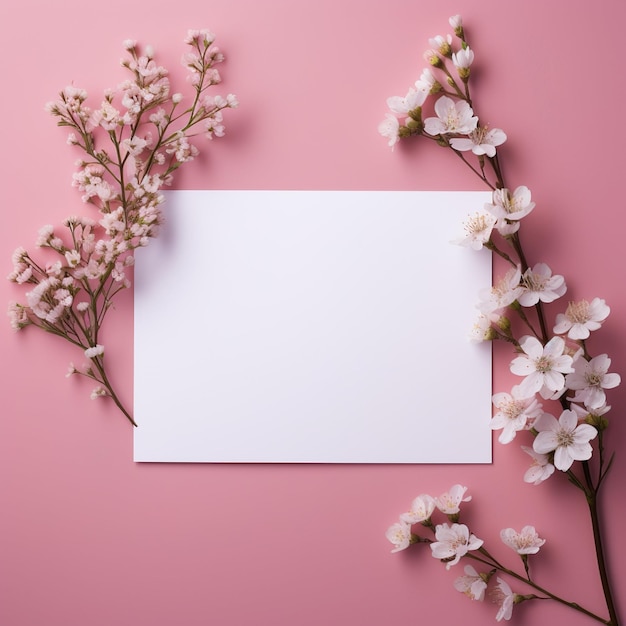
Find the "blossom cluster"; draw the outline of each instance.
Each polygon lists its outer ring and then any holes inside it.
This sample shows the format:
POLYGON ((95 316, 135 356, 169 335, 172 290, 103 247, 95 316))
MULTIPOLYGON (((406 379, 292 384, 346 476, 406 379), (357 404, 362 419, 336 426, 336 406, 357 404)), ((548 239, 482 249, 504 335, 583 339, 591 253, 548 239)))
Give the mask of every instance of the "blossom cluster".
MULTIPOLYGON (((398 552, 418 543, 429 544, 433 558, 440 560, 449 569, 459 563, 462 558, 471 558, 487 568, 480 572, 469 564, 464 567, 464 574, 455 579, 453 587, 473 600, 483 601, 487 591, 498 607, 496 621, 510 620, 514 605, 532 597, 514 593, 506 580, 497 575, 495 584, 491 582, 495 573, 501 571, 517 577, 514 572, 497 562, 484 547, 484 541, 473 534, 467 525, 459 523, 461 502, 470 502, 472 496, 466 496, 467 487, 457 484, 437 498, 423 493, 414 499, 408 512, 402 513, 398 521, 388 528, 386 536, 393 546, 392 552, 398 552), (435 524, 432 518, 435 513, 446 515, 447 521, 435 524), (415 527, 430 530, 435 539, 421 535, 415 527)), ((501 529, 500 537, 502 542, 520 556, 528 573, 528 556, 538 553, 545 540, 540 538, 533 526, 526 525, 519 532, 512 528, 501 529)))
MULTIPOLYGON (((617 626, 617 617, 605 568, 598 508, 598 492, 611 466, 604 453, 604 434, 609 425, 607 414, 611 408, 606 394, 622 382, 619 374, 612 372, 609 354, 591 355, 587 342, 609 317, 610 309, 603 298, 575 300, 560 306, 567 291, 566 280, 545 262, 528 263, 519 235, 523 221, 536 209, 530 189, 524 185, 509 185, 503 176, 500 158, 508 136, 503 130, 482 125, 469 91, 475 54, 468 44, 460 15, 448 20, 455 34, 430 38, 430 48, 423 54, 428 65, 405 96, 393 96, 386 101, 390 111, 378 128, 393 149, 398 141, 418 136, 454 153, 491 190, 491 200, 465 221, 464 234, 453 242, 477 251, 486 249, 502 258, 508 269, 487 289, 478 294, 477 319, 470 333, 471 341, 504 341, 515 350, 508 369, 520 379, 510 390, 497 392, 492 397, 494 412, 490 424, 502 444, 510 444, 522 431, 530 444, 520 446, 532 459, 523 481, 537 485, 559 472, 566 473, 569 482, 583 492, 590 509, 602 584, 611 620, 607 621, 583 610, 596 619, 617 626), (559 306, 552 324, 548 322, 547 308, 559 306), (596 451, 594 472, 588 466, 596 451)), ((448 567, 474 550, 484 551, 483 543, 471 536, 467 527, 434 526, 436 542, 430 544, 434 555, 448 560, 448 567)), ((409 526, 416 520, 430 527, 431 501, 420 495, 417 517, 400 519, 388 536, 399 550, 417 541, 409 526)), ((502 541, 539 548, 533 527, 526 527, 519 536, 512 531, 503 531, 502 541)), ((498 586, 502 601, 499 618, 509 619, 511 606, 520 600, 502 580, 498 586)), ((484 589, 475 574, 468 573, 464 588, 484 589)), ((579 611, 581 606, 558 600, 579 611)), ((528 576, 524 581, 539 589, 528 576)), ((493 571, 504 571, 496 563, 493 571)))
POLYGON ((187 103, 182 93, 171 93, 168 70, 156 63, 151 46, 142 49, 133 39, 123 42, 126 54, 121 63, 130 76, 114 89, 107 89, 98 107, 90 108, 86 91, 71 85, 61 91, 59 99, 46 105, 48 112, 57 119, 58 125, 69 128, 67 142, 82 153, 72 183, 82 195, 82 200, 96 210, 94 217, 72 216, 66 219, 61 230, 47 224, 40 230, 36 245, 49 251, 41 262, 21 246, 13 254, 13 270, 7 278, 14 283, 27 286, 26 303, 10 303, 9 314, 12 327, 18 330, 30 325, 64 338, 82 350, 88 363, 80 367, 70 366, 68 375, 80 374, 97 382, 91 398, 110 396, 130 421, 134 422, 112 388, 104 366, 104 347, 99 343, 101 326, 116 294, 130 286, 129 268, 134 264, 134 250, 148 244, 158 233, 162 222, 163 187, 172 183, 174 173, 180 166, 193 160, 200 152, 193 139, 200 134, 209 139, 224 136, 223 110, 238 106, 235 95, 210 95, 207 90, 221 81, 216 65, 225 59, 215 42, 215 35, 207 30, 188 31, 185 43, 189 49, 182 58, 191 86, 187 103))
POLYGON ((550 335, 547 327, 543 306, 564 297, 567 290, 565 279, 542 261, 529 266, 520 248, 519 233, 521 222, 535 208, 530 189, 523 185, 510 189, 505 184, 499 163, 498 149, 508 138, 502 130, 482 125, 473 107, 468 86, 475 54, 466 41, 461 17, 455 16, 449 19, 459 45, 455 48, 452 35, 433 37, 424 56, 429 65, 404 97, 394 96, 387 101, 390 111, 378 129, 392 147, 400 140, 412 136, 423 136, 458 154, 492 190, 492 200, 465 222, 465 235, 454 242, 477 250, 487 248, 507 260, 511 267, 492 287, 479 294, 477 321, 471 331, 471 338, 478 341, 499 339, 512 343, 517 354, 510 363, 510 371, 522 379, 508 392, 497 393, 492 397, 496 411, 491 422, 492 429, 500 431, 499 442, 509 444, 520 430, 531 431, 535 436, 532 447, 523 447, 532 456, 532 464, 524 480, 537 484, 551 475, 555 469, 567 472, 574 462, 589 460, 592 455, 591 441, 606 424, 604 416, 610 409, 605 392, 621 383, 620 375, 609 371, 611 360, 606 353, 591 358, 585 342, 609 316, 610 308, 603 299, 571 301, 557 316, 550 335), (523 320, 527 333, 518 338, 513 335, 513 317, 523 320), (560 411, 551 413, 542 401, 560 401, 560 411), (432 99, 434 116, 425 115, 425 105, 432 99), (473 155, 475 164, 468 159, 465 152, 473 155))

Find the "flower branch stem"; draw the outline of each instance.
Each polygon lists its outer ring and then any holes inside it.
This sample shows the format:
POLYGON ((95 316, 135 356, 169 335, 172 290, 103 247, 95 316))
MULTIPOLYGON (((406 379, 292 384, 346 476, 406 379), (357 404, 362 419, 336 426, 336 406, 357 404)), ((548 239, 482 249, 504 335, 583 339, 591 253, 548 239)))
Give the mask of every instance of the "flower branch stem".
POLYGON ((602 586, 610 618, 609 624, 612 626, 619 626, 619 621, 608 574, 602 537, 601 526, 598 508, 598 487, 593 488, 591 473, 588 461, 582 462, 585 479, 590 488, 588 493, 587 498, 592 526, 597 563, 602 586))
POLYGON ((607 620, 589 610, 574 602, 571 602, 552 593, 532 580, 504 566, 485 551, 479 550, 486 554, 488 561, 469 552, 465 557, 475 560, 506 574, 531 587, 535 590, 543 594, 548 597, 542 599, 550 599, 584 614, 593 619, 607 626, 619 626, 617 621, 607 620))
POLYGON ((109 380, 100 357, 98 357, 92 360, 100 377, 100 381, 107 390, 108 394, 119 409, 130 422, 134 426, 138 426, 131 415, 127 410, 115 392, 113 387, 109 380))

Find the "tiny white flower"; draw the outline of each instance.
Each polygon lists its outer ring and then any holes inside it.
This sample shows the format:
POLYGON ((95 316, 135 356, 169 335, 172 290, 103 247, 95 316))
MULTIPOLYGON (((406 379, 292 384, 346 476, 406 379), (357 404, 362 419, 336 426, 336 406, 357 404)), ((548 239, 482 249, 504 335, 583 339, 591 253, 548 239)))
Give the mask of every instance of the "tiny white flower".
POLYGON ((500 536, 503 543, 511 548, 521 555, 536 554, 545 542, 545 540, 540 538, 533 526, 528 525, 523 527, 519 533, 512 528, 508 528, 501 530, 500 536))
POLYGON ((399 120, 393 115, 387 113, 385 119, 378 125, 378 130, 381 135, 389 140, 388 145, 393 149, 399 138, 399 120))
POLYGON ((478 343, 492 339, 493 337, 491 326, 491 321, 489 317, 481 313, 477 318, 470 330, 468 337, 471 342, 478 343))
POLYGON ((466 137, 452 138, 450 141, 452 148, 458 151, 471 151, 477 155, 485 155, 492 158, 496 155, 496 147, 504 143, 507 138, 506 134, 501 130, 496 128, 492 129, 488 129, 485 127, 479 127, 473 131, 466 137))
POLYGON ((501 444, 510 443, 515 437, 517 432, 524 429, 528 429, 541 414, 542 404, 537 401, 534 396, 528 397, 522 397, 519 386, 514 386, 511 391, 511 394, 504 392, 493 394, 492 401, 498 411, 493 417, 490 424, 492 430, 503 429, 498 439, 501 444))
POLYGON ((499 609, 496 615, 496 621, 509 620, 511 619, 515 598, 515 594, 504 580, 499 577, 497 577, 498 586, 494 590, 492 596, 495 602, 499 605, 499 609))
POLYGON ((462 524, 441 524, 436 526, 435 533, 436 541, 430 544, 433 557, 445 561, 447 569, 459 562, 460 558, 472 550, 476 550, 482 546, 483 541, 470 533, 468 527, 462 524))
POLYGON ((410 524, 403 522, 398 522, 389 527, 386 533, 386 537, 395 547, 390 551, 393 553, 406 549, 410 545, 411 539, 411 528, 410 524))
POLYGON ((473 215, 468 217, 464 223, 465 235, 452 241, 453 243, 471 248, 475 250, 480 250, 490 240, 492 231, 495 225, 497 220, 492 214, 485 212, 477 212, 473 215))
POLYGON ((531 191, 525 186, 518 186, 512 194, 507 188, 498 189, 493 192, 493 203, 485 205, 486 210, 491 211, 498 220, 497 227, 499 232, 504 236, 509 235, 515 232, 519 229, 519 221, 533 210, 535 203, 531 201, 531 191))
POLYGON ((580 340, 587 339, 591 331, 599 329, 602 323, 609 315, 610 309, 606 304, 605 300, 598 298, 594 298, 590 303, 585 300, 577 302, 570 302, 566 310, 565 314, 557 314, 556 319, 556 324, 554 328, 554 334, 560 334, 567 333, 568 337, 573 340, 580 340))
POLYGON ((483 601, 485 593, 487 588, 487 584, 481 575, 470 565, 466 565, 464 569, 465 575, 459 577, 454 581, 454 588, 463 593, 473 600, 483 601))
POLYGON ((433 89, 439 89, 439 84, 435 77, 430 68, 424 68, 422 72, 419 79, 415 83, 415 87, 418 91, 422 91, 428 94, 433 93, 433 89))
POLYGON ((431 117, 424 120, 424 124, 425 132, 433 136, 450 133, 461 134, 467 134, 473 131, 476 127, 479 119, 473 115, 473 111, 467 102, 461 100, 456 102, 447 96, 442 96, 435 103, 434 109, 437 117, 431 117))
POLYGON ((525 354, 514 358, 510 365, 511 372, 517 375, 526 377, 520 384, 520 391, 522 396, 529 397, 538 392, 546 400, 565 387, 565 379, 564 375, 573 372, 572 363, 572 357, 564 354, 565 342, 561 337, 552 337, 544 347, 534 336, 525 336, 520 339, 520 347, 525 354))
POLYGON ((460 502, 471 502, 471 496, 463 497, 468 488, 459 484, 455 484, 446 492, 435 498, 436 507, 443 513, 447 515, 454 515, 460 513, 460 502))
POLYGON ((108 395, 107 391, 101 386, 100 386, 93 389, 90 396, 91 399, 94 400, 104 396, 108 395))
POLYGON ((547 454, 540 454, 536 452, 531 448, 526 446, 521 446, 522 450, 529 455, 533 459, 529 468, 525 473, 523 479, 526 483, 530 483, 534 485, 538 485, 552 475, 555 469, 553 464, 549 462, 549 458, 547 454))
POLYGON ((514 302, 523 291, 520 285, 521 271, 518 267, 509 269, 504 277, 494 284, 491 288, 483 289, 479 292, 479 296, 480 300, 477 306, 480 312, 490 317, 497 314, 514 302))
POLYGON ((422 106, 428 95, 428 91, 410 88, 406 96, 402 97, 398 96, 393 96, 387 99, 387 105, 392 112, 398 115, 408 115, 408 113, 418 107, 422 106))
POLYGON ((518 298, 518 302, 523 306, 527 307, 534 306, 540 301, 550 303, 565 294, 567 288, 565 282, 564 277, 560 275, 553 275, 549 266, 543 263, 537 263, 532 269, 528 268, 522 276, 521 281, 523 290, 518 298))
POLYGON ((104 346, 97 344, 97 345, 89 348, 84 351, 85 357, 91 359, 101 355, 104 353, 104 346))
POLYGON ((536 422, 535 429, 539 431, 533 443, 533 448, 537 453, 544 454, 554 452, 554 466, 561 471, 567 471, 575 461, 581 461, 590 459, 592 455, 592 447, 589 442, 597 436, 597 430, 589 424, 578 424, 578 418, 575 412, 571 410, 564 410, 558 420, 553 416, 546 413, 536 422))
POLYGON ((436 504, 435 499, 429 495, 425 494, 422 494, 413 500, 411 507, 409 511, 400 515, 401 522, 412 524, 420 523, 429 520, 435 508, 436 504))
POLYGON ((471 72, 470 67, 474 59, 474 54, 470 47, 465 44, 462 48, 452 55, 452 61, 462 81, 466 83, 468 80, 471 72))
POLYGON ((605 353, 593 358, 589 361, 580 356, 574 363, 574 372, 568 375, 565 382, 568 388, 577 392, 571 400, 575 402, 582 402, 590 409, 596 409, 606 404, 606 395, 604 390, 617 387, 622 380, 618 373, 607 373, 611 363, 611 359, 605 353))
POLYGON ((462 19, 460 15, 454 15, 449 18, 449 23, 451 27, 455 30, 461 27, 462 27, 462 19))

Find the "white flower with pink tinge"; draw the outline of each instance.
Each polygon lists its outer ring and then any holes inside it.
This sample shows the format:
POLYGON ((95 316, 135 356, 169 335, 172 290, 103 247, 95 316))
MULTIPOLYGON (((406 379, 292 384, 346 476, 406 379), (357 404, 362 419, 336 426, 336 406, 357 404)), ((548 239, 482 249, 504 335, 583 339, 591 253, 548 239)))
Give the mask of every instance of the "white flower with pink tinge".
POLYGON ((507 621, 511 619, 513 607, 515 603, 516 594, 512 590, 510 586, 504 580, 499 577, 497 577, 498 586, 492 592, 492 599, 499 605, 499 609, 496 615, 496 621, 507 620, 507 621))
POLYGON ((533 210, 535 203, 531 201, 531 193, 527 186, 519 186, 512 193, 506 188, 498 189, 493 192, 493 203, 484 205, 486 209, 494 214, 498 220, 497 227, 499 232, 504 236, 510 235, 516 232, 519 228, 519 221, 533 210))
POLYGON ((492 129, 488 129, 485 127, 480 127, 469 133, 468 137, 452 138, 450 144, 454 150, 461 151, 472 151, 473 154, 479 155, 485 155, 492 158, 496 155, 496 147, 503 144, 507 138, 506 134, 501 130, 496 128, 492 129))
POLYGON ((433 557, 445 561, 447 569, 459 562, 460 558, 464 556, 471 550, 476 550, 482 546, 483 541, 470 533, 468 527, 462 524, 441 524, 436 526, 435 533, 436 541, 430 544, 433 557))
POLYGON ((590 303, 585 300, 577 302, 570 302, 566 310, 565 314, 557 314, 556 319, 556 324, 553 330, 554 334, 562 334, 566 333, 569 338, 573 340, 582 340, 587 339, 590 335, 590 331, 598 330, 603 322, 609 315, 610 309, 606 304, 605 300, 598 298, 594 298, 590 303))
POLYGON ((394 547, 391 551, 393 553, 400 551, 409 547, 411 540, 411 525, 404 522, 398 522, 389 527, 386 533, 386 538, 392 543, 394 547))
POLYGON ((521 271, 518 267, 509 269, 505 275, 489 289, 484 289, 479 292, 480 301, 477 306, 480 312, 486 315, 492 319, 500 317, 497 314, 514 302, 523 291, 520 285, 521 271))
POLYGON ((413 500, 410 510, 400 515, 401 522, 412 524, 420 523, 429 520, 436 506, 436 503, 434 498, 427 494, 421 494, 413 500))
POLYGON ((457 515, 460 511, 460 502, 471 502, 471 496, 464 497, 467 487, 457 484, 456 484, 451 487, 449 491, 442 494, 439 497, 435 498, 436 507, 443 513, 447 515, 457 515))
POLYGON ((464 223, 465 235, 452 241, 452 243, 471 248, 475 250, 480 250, 490 239, 492 231, 496 223, 496 218, 488 212, 477 212, 473 215, 469 216, 464 223))
POLYGON ((492 401, 498 411, 493 417, 490 424, 492 430, 503 429, 498 439, 501 444, 510 443, 515 437, 518 431, 529 428, 542 413, 542 404, 537 401, 534 396, 528 397, 522 397, 519 386, 514 386, 511 391, 511 394, 504 392, 493 394, 492 401))
POLYGON ((567 288, 565 282, 564 277, 560 275, 553 275, 549 266, 543 263, 537 263, 532 269, 528 268, 522 276, 521 281, 523 289, 522 293, 518 298, 518 302, 523 306, 528 307, 536 305, 539 301, 550 303, 565 294, 567 288))
POLYGON ((617 387, 621 382, 621 377, 616 373, 607 373, 612 360, 606 354, 602 354, 586 361, 582 356, 574 361, 574 373, 569 374, 566 378, 566 387, 577 392, 571 400, 575 402, 583 402, 588 409, 598 409, 606 403, 606 395, 604 390, 617 387))
POLYGON ((583 461, 591 458, 593 450, 589 441, 597 436, 597 430, 589 424, 578 424, 577 414, 571 410, 564 410, 558 420, 552 415, 545 413, 534 426, 538 433, 532 445, 535 452, 542 454, 554 453, 554 466, 561 471, 567 471, 575 461, 583 461))
POLYGON ((407 95, 403 97, 397 96, 393 96, 387 99, 387 105, 392 112, 399 115, 408 115, 409 112, 423 105, 427 97, 429 92, 425 90, 417 90, 413 88, 409 88, 407 95))
POLYGON ((379 133, 384 137, 388 139, 388 145, 393 149, 399 138, 399 121, 394 115, 387 113, 384 120, 379 124, 378 129, 379 133))
POLYGON ((547 454, 540 454, 536 452, 531 448, 526 446, 521 446, 522 450, 529 455, 533 459, 529 468, 525 473, 523 478, 524 482, 538 485, 552 475, 555 469, 553 464, 549 462, 549 458, 547 454))
POLYGON ((552 337, 544 347, 539 340, 532 336, 524 336, 520 341, 520 347, 524 354, 513 359, 510 365, 511 372, 517 375, 526 377, 519 385, 521 394, 527 398, 538 392, 546 400, 563 389, 565 385, 565 375, 573 372, 572 357, 564 354, 565 342, 561 337, 552 337))
POLYGON ((463 593, 473 600, 483 601, 485 593, 487 588, 487 584, 482 576, 470 565, 465 565, 464 570, 465 574, 457 578, 454 583, 455 589, 463 593))
POLYGON ((545 540, 540 538, 533 526, 528 525, 523 527, 519 533, 512 528, 508 528, 501 530, 500 536, 503 543, 511 548, 521 555, 536 554, 545 542, 545 540))
POLYGON ((426 133, 434 136, 451 133, 460 134, 467 134, 471 132, 476 128, 478 121, 478 117, 473 116, 473 111, 467 102, 463 101, 455 101, 446 96, 442 96, 436 102, 434 107, 437 117, 431 117, 424 120, 424 128, 426 133))

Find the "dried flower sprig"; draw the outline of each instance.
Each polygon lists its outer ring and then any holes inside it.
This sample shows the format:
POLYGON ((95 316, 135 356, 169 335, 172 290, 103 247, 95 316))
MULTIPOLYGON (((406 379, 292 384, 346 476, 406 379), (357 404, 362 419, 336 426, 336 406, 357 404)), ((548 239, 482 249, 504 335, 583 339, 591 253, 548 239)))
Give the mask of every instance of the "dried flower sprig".
POLYGON ((88 364, 78 367, 70 365, 68 375, 82 375, 96 382, 91 398, 110 397, 132 424, 136 424, 112 387, 105 365, 105 348, 100 342, 101 328, 116 295, 131 285, 127 269, 133 265, 135 250, 157 235, 162 221, 163 185, 171 185, 173 173, 184 163, 192 161, 200 152, 191 139, 203 133, 208 139, 224 136, 223 109, 237 107, 236 96, 208 95, 207 90, 221 81, 216 65, 224 60, 223 54, 214 44, 215 36, 207 30, 190 30, 185 41, 190 50, 183 56, 183 64, 188 70, 193 95, 187 105, 181 93, 171 93, 167 69, 156 64, 152 47, 141 49, 134 40, 124 41, 127 56, 121 62, 131 75, 115 89, 106 90, 101 105, 93 110, 87 106, 87 92, 73 86, 65 87, 57 101, 48 104, 46 108, 57 120, 58 125, 69 127, 68 143, 79 148, 83 154, 72 182, 82 193, 82 200, 97 209, 99 219, 74 215, 65 220, 62 232, 49 225, 40 230, 36 245, 53 253, 40 262, 21 246, 13 255, 14 270, 7 276, 12 282, 29 287, 24 305, 12 301, 9 307, 10 322, 16 330, 33 326, 67 340, 82 350, 88 364))
POLYGON ((511 187, 505 182, 498 149, 508 139, 504 131, 482 125, 470 95, 471 70, 475 54, 468 44, 460 15, 449 19, 454 35, 433 37, 424 56, 429 65, 404 97, 392 97, 387 100, 390 111, 378 129, 392 148, 398 141, 421 136, 454 153, 492 192, 492 201, 465 222, 465 235, 455 242, 478 251, 485 248, 500 256, 511 268, 489 289, 479 295, 479 315, 470 337, 476 341, 500 340, 511 344, 515 352, 509 370, 522 379, 510 391, 493 394, 494 413, 490 428, 500 431, 499 442, 506 445, 520 435, 532 438, 532 446, 521 447, 533 460, 523 480, 536 486, 560 471, 584 495, 590 514, 600 579, 609 615, 608 620, 549 592, 529 576, 528 555, 537 552, 542 542, 531 525, 519 532, 504 528, 500 538, 522 556, 525 576, 497 562, 465 525, 458 524, 458 510, 451 513, 428 495, 418 496, 409 514, 403 514, 386 534, 396 551, 417 543, 430 543, 433 556, 447 563, 447 568, 468 557, 489 568, 479 575, 473 567, 466 568, 466 575, 456 580, 455 587, 481 601, 490 580, 497 571, 523 582, 535 591, 525 596, 513 592, 505 579, 498 578, 494 591, 500 607, 496 619, 510 619, 514 604, 538 598, 554 600, 609 626, 619 626, 601 532, 599 494, 614 457, 607 459, 604 444, 609 422, 606 416, 611 407, 607 403, 607 391, 621 384, 620 375, 610 372, 611 359, 605 354, 591 356, 586 341, 605 321, 611 311, 602 298, 572 302, 558 315, 550 332, 543 305, 559 300, 567 291, 566 280, 543 263, 529 265, 520 238, 521 221, 536 207, 526 186, 511 187), (435 507, 450 517, 451 524, 435 525, 430 519, 435 507), (434 531, 435 540, 414 534, 412 528, 419 523, 434 531), (434 98, 433 115, 425 117, 424 106, 434 98))

